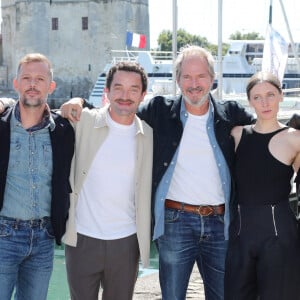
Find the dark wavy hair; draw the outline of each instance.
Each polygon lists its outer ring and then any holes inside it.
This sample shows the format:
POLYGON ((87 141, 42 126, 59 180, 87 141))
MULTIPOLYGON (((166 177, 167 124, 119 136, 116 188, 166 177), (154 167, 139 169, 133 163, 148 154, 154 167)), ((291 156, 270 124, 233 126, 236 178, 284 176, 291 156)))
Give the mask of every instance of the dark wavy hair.
POLYGON ((142 92, 148 91, 147 90, 148 82, 148 78, 146 73, 143 67, 139 64, 135 62, 129 61, 123 61, 117 63, 111 67, 107 74, 106 83, 106 88, 110 90, 111 84, 112 83, 114 74, 118 71, 134 72, 140 75, 141 76, 142 88, 142 92))

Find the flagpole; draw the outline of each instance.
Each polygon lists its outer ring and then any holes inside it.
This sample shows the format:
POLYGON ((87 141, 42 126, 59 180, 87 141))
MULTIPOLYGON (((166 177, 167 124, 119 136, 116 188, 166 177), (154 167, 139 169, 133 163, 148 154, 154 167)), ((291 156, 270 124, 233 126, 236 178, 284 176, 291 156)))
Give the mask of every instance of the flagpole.
POLYGON ((223 57, 222 52, 222 0, 219 0, 218 5, 218 77, 217 96, 219 100, 222 100, 223 92, 223 74, 222 61, 223 57))
POLYGON ((290 29, 288 21, 286 14, 285 9, 283 5, 282 0, 279 0, 283 14, 287 28, 289 36, 289 37, 291 44, 294 56, 296 60, 296 62, 298 66, 298 73, 300 70, 300 63, 297 52, 295 46, 290 29))
POLYGON ((272 2, 274 1, 270 0, 269 13, 269 25, 272 25, 272 2))
POLYGON ((177 87, 176 84, 176 73, 175 62, 177 55, 177 0, 173 0, 173 10, 172 8, 173 14, 173 25, 172 44, 173 69, 172 76, 172 86, 173 96, 176 96, 177 87))

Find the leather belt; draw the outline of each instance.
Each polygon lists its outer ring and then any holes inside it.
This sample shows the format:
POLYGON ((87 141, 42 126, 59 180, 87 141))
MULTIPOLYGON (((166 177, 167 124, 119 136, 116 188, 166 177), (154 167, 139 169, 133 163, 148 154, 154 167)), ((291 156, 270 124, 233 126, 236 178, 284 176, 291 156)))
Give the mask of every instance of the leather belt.
POLYGON ((168 208, 179 210, 203 216, 218 215, 223 215, 225 211, 225 206, 224 204, 218 205, 192 205, 167 199, 165 201, 165 207, 168 208))

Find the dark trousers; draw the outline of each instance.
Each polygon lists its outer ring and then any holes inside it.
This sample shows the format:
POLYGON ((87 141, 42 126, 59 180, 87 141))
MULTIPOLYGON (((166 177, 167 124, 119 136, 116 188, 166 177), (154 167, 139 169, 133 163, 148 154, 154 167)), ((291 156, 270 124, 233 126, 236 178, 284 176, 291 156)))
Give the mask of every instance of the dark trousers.
POLYGON ((98 300, 100 285, 103 290, 102 299, 107 300, 132 300, 134 288, 138 273, 139 250, 137 238, 136 234, 130 236, 125 238, 114 240, 102 240, 93 238, 78 234, 77 247, 66 246, 65 250, 66 256, 66 264, 68 281, 72 300, 98 300))
POLYGON ((288 202, 275 205, 255 205, 257 206, 240 205, 230 227, 230 235, 225 270, 225 300, 295 300, 300 299, 300 244, 296 218, 289 206, 288 202))

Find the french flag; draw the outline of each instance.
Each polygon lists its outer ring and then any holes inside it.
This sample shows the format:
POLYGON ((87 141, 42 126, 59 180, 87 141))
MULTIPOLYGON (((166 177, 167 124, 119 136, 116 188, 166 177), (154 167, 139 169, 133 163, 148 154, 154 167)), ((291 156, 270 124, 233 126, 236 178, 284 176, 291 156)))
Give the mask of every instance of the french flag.
POLYGON ((145 48, 146 46, 146 36, 142 34, 139 34, 127 31, 126 38, 126 46, 129 47, 145 48))

